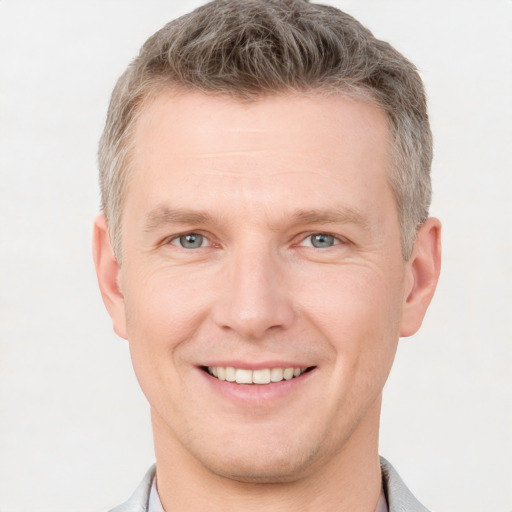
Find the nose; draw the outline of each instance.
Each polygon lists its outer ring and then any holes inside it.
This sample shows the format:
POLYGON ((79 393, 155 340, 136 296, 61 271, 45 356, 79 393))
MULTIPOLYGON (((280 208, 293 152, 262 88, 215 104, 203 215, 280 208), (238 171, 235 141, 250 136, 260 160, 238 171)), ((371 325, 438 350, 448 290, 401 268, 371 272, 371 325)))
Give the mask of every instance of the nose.
POLYGON ((280 262, 278 257, 266 250, 246 251, 241 250, 225 262, 218 296, 219 298, 213 309, 213 317, 216 324, 224 330, 232 330, 245 339, 251 339, 255 340, 263 338, 270 330, 285 329, 291 324, 294 314, 290 291, 286 285, 287 281, 284 274, 284 262, 280 262))

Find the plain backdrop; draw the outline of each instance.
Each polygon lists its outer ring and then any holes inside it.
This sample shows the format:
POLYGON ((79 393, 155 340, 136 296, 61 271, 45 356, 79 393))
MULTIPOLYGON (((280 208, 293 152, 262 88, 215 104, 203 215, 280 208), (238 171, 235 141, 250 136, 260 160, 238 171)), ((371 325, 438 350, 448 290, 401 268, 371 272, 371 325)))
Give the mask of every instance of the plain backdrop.
MULTIPOLYGON (((58 1, 0 0, 0 166, 0 512, 69 512, 104 511, 127 498, 153 460, 148 407, 132 373, 127 344, 114 335, 96 285, 90 250, 91 225, 98 208, 96 150, 113 84, 146 38, 166 22, 202 3, 197 1, 118 0, 58 1)), ((385 390, 380 452, 390 460, 423 504, 438 512, 511 512, 512 506, 512 11, 511 0, 329 1, 357 17, 379 37, 391 42, 418 66, 427 86, 435 145, 433 214, 441 218, 444 226, 444 261, 439 289, 419 335, 400 341, 395 365, 385 390)))

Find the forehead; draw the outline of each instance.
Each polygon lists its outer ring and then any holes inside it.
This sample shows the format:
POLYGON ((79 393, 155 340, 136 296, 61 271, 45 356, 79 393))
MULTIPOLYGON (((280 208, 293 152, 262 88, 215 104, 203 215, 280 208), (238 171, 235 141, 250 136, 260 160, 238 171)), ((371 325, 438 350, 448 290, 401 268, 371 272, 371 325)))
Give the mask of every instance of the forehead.
POLYGON ((223 96, 191 92, 177 93, 164 91, 158 95, 142 110, 135 127, 134 148, 135 168, 149 166, 157 158, 166 157, 177 159, 200 157, 218 160, 224 151, 234 156, 237 152, 263 151, 284 153, 288 149, 296 152, 300 147, 303 158, 309 152, 309 157, 320 160, 324 157, 347 156, 350 152, 354 158, 357 145, 367 158, 369 153, 378 158, 384 157, 378 152, 390 138, 387 117, 383 110, 368 101, 335 94, 326 95, 320 93, 276 95, 249 102, 242 102, 223 96))
POLYGON ((221 95, 209 95, 197 92, 162 91, 153 98, 143 107, 136 124, 135 133, 136 147, 147 142, 146 134, 153 138, 155 130, 164 130, 175 140, 175 153, 185 141, 187 149, 197 142, 203 144, 209 141, 217 146, 221 142, 216 136, 220 126, 224 132, 229 132, 231 137, 224 140, 223 147, 238 142, 257 143, 260 138, 270 151, 272 147, 266 135, 272 133, 280 137, 273 142, 277 147, 304 137, 313 142, 335 140, 342 143, 341 136, 348 142, 349 132, 365 130, 367 140, 388 137, 388 124, 385 112, 369 100, 334 93, 324 94, 317 92, 268 95, 256 100, 244 101, 221 95))
POLYGON ((272 206, 279 199, 278 204, 293 203, 295 210, 308 198, 311 208, 320 208, 323 200, 330 194, 345 192, 345 200, 357 203, 373 187, 378 195, 379 188, 386 187, 389 164, 389 133, 386 114, 373 104, 339 95, 308 94, 276 95, 245 103, 224 97, 189 92, 180 94, 165 93, 160 95, 142 111, 135 128, 132 158, 133 174, 126 199, 153 202, 179 201, 178 193, 202 202, 203 207, 218 207, 219 194, 241 208, 250 202, 255 208, 272 206))

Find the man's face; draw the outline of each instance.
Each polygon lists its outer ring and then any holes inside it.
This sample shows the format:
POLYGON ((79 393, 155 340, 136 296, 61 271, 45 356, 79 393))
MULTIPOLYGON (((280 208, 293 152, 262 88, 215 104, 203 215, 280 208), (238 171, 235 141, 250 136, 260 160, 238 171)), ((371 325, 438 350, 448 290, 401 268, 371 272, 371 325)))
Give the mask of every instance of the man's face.
POLYGON ((142 113, 135 132, 132 175, 129 182, 123 214, 123 263, 117 278, 122 295, 115 329, 129 340, 135 372, 151 406, 157 453, 159 444, 215 473, 243 480, 272 481, 294 479, 334 460, 350 447, 362 428, 376 438, 381 391, 391 366, 401 328, 403 311, 411 287, 407 263, 402 260, 397 210, 388 181, 390 167, 388 131, 385 115, 375 106, 337 96, 276 95, 249 104, 189 92, 178 96, 162 95, 142 113))

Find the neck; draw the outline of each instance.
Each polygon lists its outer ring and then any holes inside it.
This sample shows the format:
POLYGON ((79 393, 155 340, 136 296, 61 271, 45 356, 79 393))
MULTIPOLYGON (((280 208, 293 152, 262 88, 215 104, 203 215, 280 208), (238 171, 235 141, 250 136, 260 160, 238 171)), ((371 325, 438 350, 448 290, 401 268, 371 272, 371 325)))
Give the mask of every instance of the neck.
POLYGON ((165 510, 181 511, 202 509, 214 512, 228 512, 242 510, 249 512, 261 511, 297 512, 309 510, 320 510, 324 512, 374 512, 381 492, 381 475, 378 454, 378 429, 380 413, 380 397, 366 415, 339 452, 327 462, 319 465, 309 474, 298 476, 294 481, 274 483, 254 483, 242 482, 212 473, 193 457, 171 433, 158 415, 152 411, 152 417, 157 465, 157 482, 160 499, 165 510))

